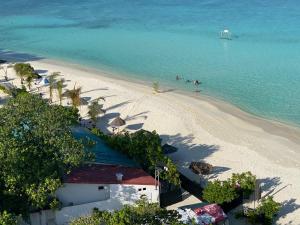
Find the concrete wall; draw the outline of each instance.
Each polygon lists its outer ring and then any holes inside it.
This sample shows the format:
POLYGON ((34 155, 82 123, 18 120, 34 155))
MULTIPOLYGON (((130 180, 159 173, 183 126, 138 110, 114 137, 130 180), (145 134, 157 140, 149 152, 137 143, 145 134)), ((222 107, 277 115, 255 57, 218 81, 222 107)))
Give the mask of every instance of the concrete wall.
POLYGON ((56 193, 57 198, 63 203, 63 206, 69 206, 83 204, 87 203, 100 201, 109 199, 110 197, 110 186, 108 185, 96 184, 80 184, 66 183, 63 187, 59 188, 56 193), (104 187, 104 189, 99 189, 100 186, 104 187))
MULTIPOLYGON (((67 224, 69 222, 78 217, 91 214, 94 208, 97 208, 102 211, 107 210, 117 210, 121 209, 124 204, 133 204, 143 195, 147 196, 148 200, 154 203, 158 201, 158 190, 155 190, 155 186, 143 185, 125 185, 113 184, 109 186, 110 194, 110 198, 106 200, 100 201, 95 201, 88 203, 65 207, 55 213, 56 220, 56 224, 59 225, 67 224)), ((80 189, 84 186, 79 186, 75 188, 69 189, 70 186, 65 186, 69 188, 59 191, 60 195, 67 192, 69 190, 75 190, 77 192, 72 191, 73 194, 82 195, 88 191, 86 190, 92 190, 93 194, 85 196, 90 196, 94 195, 98 197, 99 196, 94 194, 94 189, 90 188, 92 187, 94 188, 102 185, 92 185, 86 189, 80 189), (78 191, 76 190, 80 190, 80 194, 78 191)), ((73 199, 75 197, 77 202, 83 198, 78 196, 73 195, 73 199)), ((70 193, 67 193, 68 198, 71 197, 70 193)))

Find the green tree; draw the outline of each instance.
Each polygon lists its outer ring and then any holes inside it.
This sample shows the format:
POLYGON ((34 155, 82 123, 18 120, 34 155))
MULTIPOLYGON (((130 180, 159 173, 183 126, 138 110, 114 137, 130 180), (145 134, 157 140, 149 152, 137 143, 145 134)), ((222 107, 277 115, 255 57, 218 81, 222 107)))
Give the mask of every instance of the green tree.
POLYGON ((117 150, 122 152, 127 155, 139 164, 140 164, 142 168, 154 176, 155 169, 158 164, 163 164, 168 169, 161 172, 161 178, 177 186, 180 185, 179 173, 174 163, 167 157, 163 153, 161 145, 161 140, 159 136, 155 131, 151 132, 143 130, 140 130, 134 133, 124 132, 126 133, 119 133, 111 136, 103 134, 102 132, 97 129, 93 129, 92 132, 101 138, 106 141, 109 146, 117 150))
POLYGON ((167 224, 174 225, 186 225, 180 221, 181 216, 180 216, 177 211, 173 210, 168 210, 160 208, 157 204, 149 203, 145 199, 139 200, 135 206, 125 205, 121 210, 113 212, 109 212, 105 211, 105 212, 96 211, 90 216, 80 218, 73 221, 70 225, 97 225, 101 224, 110 225, 139 225, 143 224, 154 225, 163 225, 167 224))
POLYGON ((203 198, 210 203, 215 203, 219 204, 231 202, 233 200, 238 196, 236 192, 236 190, 231 183, 232 182, 227 181, 223 181, 215 180, 216 181, 209 182, 203 191, 203 198))
POLYGON ((233 173, 231 178, 230 180, 233 186, 234 185, 238 186, 242 189, 244 197, 249 197, 251 193, 255 190, 256 181, 256 177, 257 176, 253 175, 250 171, 239 174, 237 173, 233 173))
POLYGON ((73 89, 71 90, 67 90, 65 94, 67 97, 71 99, 73 107, 75 107, 75 108, 80 106, 81 102, 80 96, 81 94, 81 87, 76 88, 76 84, 75 84, 73 89))
POLYGON ((279 211, 281 206, 281 204, 277 202, 275 202, 271 196, 268 197, 263 199, 261 203, 257 209, 256 208, 257 213, 263 215, 265 219, 265 224, 271 225, 273 221, 274 218, 279 211))
POLYGON ((17 219, 14 215, 7 212, 8 211, 2 211, 4 212, 0 212, 0 225, 17 225, 17 219))
POLYGON ((51 103, 53 99, 53 91, 56 87, 56 79, 60 74, 60 72, 53 72, 49 77, 49 99, 51 103))
POLYGON ((25 78, 29 77, 27 76, 31 76, 35 79, 41 77, 36 73, 35 73, 34 69, 30 64, 26 63, 17 63, 14 65, 14 69, 17 75, 18 76, 19 76, 21 80, 21 84, 23 84, 25 78))
POLYGON ((57 80, 56 86, 58 94, 60 105, 62 104, 63 94, 64 79, 63 78, 61 79, 58 81, 57 80))
POLYGON ((103 110, 103 105, 101 104, 99 104, 98 99, 94 101, 92 101, 92 102, 88 107, 89 111, 88 109, 88 114, 93 122, 95 123, 97 122, 97 118, 99 115, 100 114, 104 114, 105 112, 104 108, 103 110))
POLYGON ((27 86, 30 91, 32 87, 32 85, 34 78, 32 75, 28 75, 26 78, 27 86))
POLYGON ((0 110, 0 208, 16 214, 20 214, 24 215, 30 211, 52 206, 57 205, 54 193, 56 189, 60 186, 60 178, 73 168, 80 165, 85 159, 87 155, 83 148, 82 144, 74 138, 69 127, 78 121, 78 110, 72 107, 66 107, 55 105, 50 105, 44 100, 38 96, 25 93, 10 99, 0 110))

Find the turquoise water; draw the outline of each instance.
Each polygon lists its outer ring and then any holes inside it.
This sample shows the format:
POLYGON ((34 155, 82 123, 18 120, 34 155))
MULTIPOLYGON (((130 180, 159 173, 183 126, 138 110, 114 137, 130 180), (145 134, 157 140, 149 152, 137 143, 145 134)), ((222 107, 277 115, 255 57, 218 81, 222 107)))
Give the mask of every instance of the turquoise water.
POLYGON ((226 100, 249 112, 269 118, 300 124, 300 0, 162 0, 55 0, 50 1, 40 0, 12 0, 1 2, 0 13, 0 48, 38 54, 49 57, 71 61, 99 68, 106 68, 144 80, 156 81, 185 90, 194 90, 194 86, 175 81, 175 74, 181 74, 187 79, 198 79, 202 81, 202 93, 226 100), (231 30, 235 37, 231 41, 218 39, 218 33, 226 27, 231 30))
POLYGON ((130 159, 125 155, 113 149, 112 149, 108 146, 98 137, 94 135, 87 130, 82 128, 73 128, 72 133, 73 131, 73 134, 76 138, 81 140, 87 138, 94 141, 95 145, 91 148, 87 148, 88 151, 90 151, 95 154, 95 161, 96 163, 100 163, 114 165, 121 165, 131 167, 139 167, 137 163, 130 159))

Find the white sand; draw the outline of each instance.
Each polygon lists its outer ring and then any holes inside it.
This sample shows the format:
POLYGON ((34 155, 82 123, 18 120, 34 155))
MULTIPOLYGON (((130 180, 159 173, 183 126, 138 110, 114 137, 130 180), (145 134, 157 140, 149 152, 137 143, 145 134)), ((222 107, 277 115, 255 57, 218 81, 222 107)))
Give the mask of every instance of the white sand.
MULTIPOLYGON (((300 133, 299 129, 257 118, 242 111, 228 104, 204 97, 194 97, 172 92, 154 94, 151 87, 115 78, 109 78, 110 74, 99 71, 83 69, 77 66, 45 60, 29 62, 38 70, 47 70, 47 74, 59 70, 67 81, 66 83, 69 89, 73 87, 75 83, 83 88, 82 96, 94 99, 101 96, 107 98, 103 105, 107 110, 107 114, 100 119, 98 124, 104 131, 111 130, 107 123, 118 114, 127 121, 127 129, 133 131, 137 129, 156 130, 162 137, 164 141, 178 147, 179 151, 170 156, 176 162, 180 170, 194 180, 200 179, 188 170, 188 166, 191 161, 205 160, 215 166, 215 176, 221 179, 229 177, 234 172, 250 171, 264 182, 264 194, 275 189, 274 193, 281 188, 288 185, 285 189, 275 194, 274 198, 284 204, 280 214, 281 218, 277 219, 277 224, 289 224, 300 225, 300 133)), ((86 116, 87 109, 85 105, 81 109, 82 116, 86 116)), ((14 76, 11 70, 9 78, 14 76)), ((18 84, 19 80, 10 81, 18 84)))

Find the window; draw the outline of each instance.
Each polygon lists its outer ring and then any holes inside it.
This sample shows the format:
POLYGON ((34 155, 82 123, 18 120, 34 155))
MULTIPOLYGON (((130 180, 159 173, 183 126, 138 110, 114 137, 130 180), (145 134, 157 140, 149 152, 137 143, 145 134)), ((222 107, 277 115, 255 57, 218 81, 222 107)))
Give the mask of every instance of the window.
POLYGON ((104 186, 98 186, 98 190, 104 190, 104 186))
POLYGON ((142 191, 141 187, 140 189, 139 187, 138 191, 142 191))
POLYGON ((143 190, 146 190, 146 188, 143 188, 143 190))

